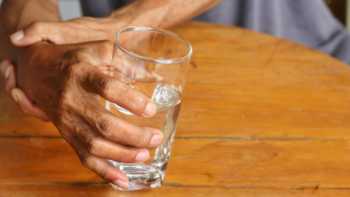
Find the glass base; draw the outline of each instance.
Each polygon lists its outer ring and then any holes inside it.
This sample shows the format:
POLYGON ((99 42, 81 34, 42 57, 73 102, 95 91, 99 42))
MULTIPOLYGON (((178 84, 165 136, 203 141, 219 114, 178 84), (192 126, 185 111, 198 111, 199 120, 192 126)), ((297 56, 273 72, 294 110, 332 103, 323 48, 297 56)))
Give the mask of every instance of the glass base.
POLYGON ((121 163, 113 161, 110 161, 112 165, 122 171, 128 178, 129 183, 128 188, 122 188, 117 185, 111 183, 112 187, 121 191, 132 191, 146 189, 157 188, 161 186, 164 179, 164 172, 162 169, 152 165, 143 164, 125 163, 121 163))

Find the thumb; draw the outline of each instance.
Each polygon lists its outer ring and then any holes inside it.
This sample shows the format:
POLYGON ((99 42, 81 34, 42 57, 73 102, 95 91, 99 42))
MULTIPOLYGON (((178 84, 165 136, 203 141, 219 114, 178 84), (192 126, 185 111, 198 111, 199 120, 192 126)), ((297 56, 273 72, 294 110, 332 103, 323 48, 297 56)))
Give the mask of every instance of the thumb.
POLYGON ((49 41, 54 43, 61 38, 60 37, 59 30, 57 26, 53 30, 54 26, 54 25, 50 23, 46 22, 36 22, 38 23, 34 23, 26 28, 18 31, 9 36, 12 43, 16 46, 22 47, 34 44, 35 43, 42 41, 49 41))
POLYGON ((0 63, 0 71, 1 75, 5 82, 5 90, 8 92, 16 86, 16 77, 14 71, 14 67, 9 60, 5 60, 0 63))
POLYGON ((49 119, 46 113, 32 103, 22 90, 18 89, 19 88, 15 88, 11 90, 11 96, 12 98, 22 111, 26 114, 34 116, 43 120, 49 120, 49 119))

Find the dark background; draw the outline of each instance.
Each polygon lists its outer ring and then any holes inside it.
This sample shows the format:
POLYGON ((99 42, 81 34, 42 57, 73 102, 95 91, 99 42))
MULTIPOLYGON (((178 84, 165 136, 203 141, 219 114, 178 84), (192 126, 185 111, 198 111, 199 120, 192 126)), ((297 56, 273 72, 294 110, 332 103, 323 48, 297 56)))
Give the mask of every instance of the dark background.
POLYGON ((344 24, 346 23, 346 0, 325 0, 336 17, 344 24))

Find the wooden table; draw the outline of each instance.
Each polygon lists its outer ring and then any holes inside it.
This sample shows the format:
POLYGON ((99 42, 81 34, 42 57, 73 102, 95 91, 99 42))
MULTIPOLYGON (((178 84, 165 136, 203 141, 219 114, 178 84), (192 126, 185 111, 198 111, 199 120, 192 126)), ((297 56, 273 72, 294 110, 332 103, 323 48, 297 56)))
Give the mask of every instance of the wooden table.
POLYGON ((1 94, 0 99, 0 197, 45 196, 69 197, 86 196, 90 197, 135 196, 206 196, 231 197, 326 196, 349 197, 350 191, 350 68, 329 56, 287 41, 241 29, 197 23, 191 23, 175 29, 193 43, 194 49, 193 65, 185 92, 183 110, 180 117, 173 155, 169 167, 165 184, 161 189, 128 193, 122 193, 112 189, 95 175, 81 166, 75 154, 51 124, 21 115, 10 101, 1 94))

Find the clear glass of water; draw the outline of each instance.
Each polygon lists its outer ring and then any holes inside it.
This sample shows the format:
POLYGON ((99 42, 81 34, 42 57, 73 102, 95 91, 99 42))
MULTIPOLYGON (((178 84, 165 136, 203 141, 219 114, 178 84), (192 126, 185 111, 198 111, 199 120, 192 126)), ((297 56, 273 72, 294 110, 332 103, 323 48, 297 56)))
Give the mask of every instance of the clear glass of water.
POLYGON ((123 163, 115 161, 110 161, 112 165, 125 173, 129 180, 129 188, 127 189, 112 185, 121 190, 135 190, 160 187, 165 177, 165 172, 171 153, 171 146, 175 135, 177 118, 180 110, 182 93, 192 53, 192 48, 190 43, 184 40, 174 33, 169 31, 150 27, 137 27, 133 26, 123 28, 117 33, 116 40, 115 55, 114 59, 118 62, 117 70, 122 74, 131 88, 135 88, 151 98, 152 102, 157 105, 157 114, 151 118, 146 118, 134 115, 126 109, 113 103, 106 101, 106 108, 112 112, 117 116, 135 125, 157 128, 162 131, 164 136, 162 144, 155 149, 150 151, 151 155, 151 159, 143 163, 123 163))

